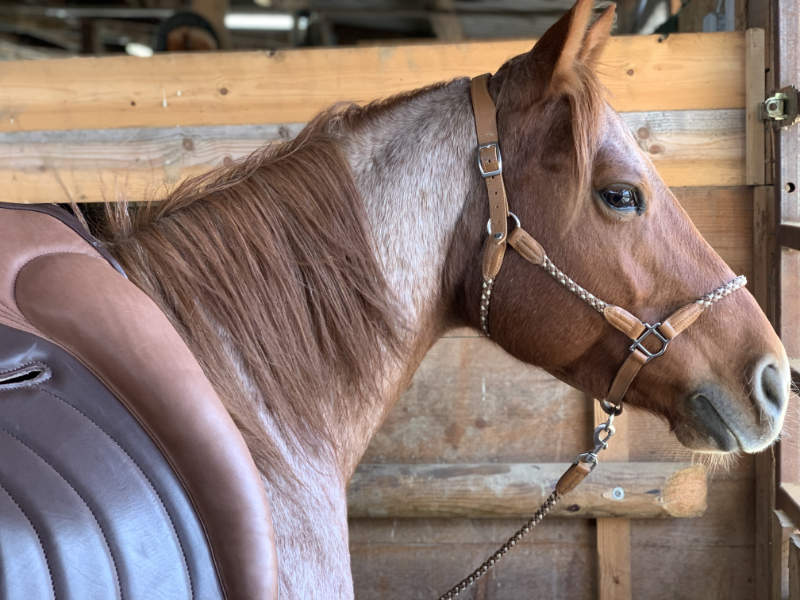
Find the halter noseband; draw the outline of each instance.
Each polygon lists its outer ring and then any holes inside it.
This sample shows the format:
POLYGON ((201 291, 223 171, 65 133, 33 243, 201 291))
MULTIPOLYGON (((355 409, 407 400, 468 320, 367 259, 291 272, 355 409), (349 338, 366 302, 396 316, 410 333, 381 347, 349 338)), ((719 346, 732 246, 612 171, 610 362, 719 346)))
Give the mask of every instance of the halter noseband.
POLYGON ((579 285, 556 266, 547 256, 542 246, 522 227, 517 216, 509 211, 506 191, 503 180, 503 170, 497 129, 495 105, 488 91, 489 73, 471 79, 471 96, 478 142, 478 167, 486 185, 489 199, 490 216, 487 228, 489 235, 484 245, 482 264, 483 283, 480 305, 480 323, 484 334, 489 338, 489 308, 493 285, 502 265, 507 243, 526 260, 541 267, 556 280, 602 315, 608 323, 631 339, 630 353, 618 371, 605 398, 600 403, 608 415, 621 413, 623 399, 632 382, 644 365, 665 353, 670 342, 696 320, 707 307, 746 285, 747 279, 741 275, 699 299, 683 306, 662 321, 652 325, 642 321, 624 309, 601 300, 579 285), (643 345, 650 336, 659 341, 659 348, 653 352, 643 345), (514 221, 515 227, 508 233, 508 218, 514 221))

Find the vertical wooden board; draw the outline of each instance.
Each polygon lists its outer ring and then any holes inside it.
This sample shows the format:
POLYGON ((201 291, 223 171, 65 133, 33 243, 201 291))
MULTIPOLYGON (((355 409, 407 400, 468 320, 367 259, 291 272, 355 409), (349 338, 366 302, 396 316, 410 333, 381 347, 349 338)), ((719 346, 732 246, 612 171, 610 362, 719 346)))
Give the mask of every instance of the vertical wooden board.
POLYGON ((775 473, 776 465, 773 447, 754 456, 755 470, 755 511, 754 552, 755 588, 757 600, 769 600, 773 597, 772 584, 772 569, 778 567, 772 564, 771 546, 774 542, 772 532, 771 516, 775 507, 775 473))
MULTIPOLYGON (((630 600, 631 596, 630 520, 618 518, 599 518, 597 522, 597 550, 598 600, 630 600)), ((627 461, 629 457, 629 412, 625 411, 616 417, 614 423, 616 433, 608 442, 608 448, 600 454, 601 461, 627 461)), ((596 426, 609 418, 597 402, 594 402, 594 421, 596 426)))
POLYGON ((763 29, 754 28, 746 30, 745 75, 746 92, 745 97, 746 131, 746 153, 745 182, 749 185, 763 185, 765 181, 765 125, 760 116, 760 105, 765 97, 765 37, 763 29))
POLYGON ((800 251, 783 248, 780 255, 781 283, 781 318, 780 335, 788 354, 790 358, 800 358, 800 251))
MULTIPOLYGON (((501 545, 521 523, 513 520, 470 520, 460 519, 438 520, 407 519, 395 520, 350 520, 350 542, 356 598, 360 600, 429 600, 437 597, 456 583, 501 545)), ((545 521, 501 560, 474 589, 464 593, 459 599, 526 600, 537 598, 592 600, 596 597, 593 556, 594 528, 590 520, 567 520, 553 519, 545 521)))
POLYGON ((774 308, 772 304, 774 300, 773 279, 771 275, 775 258, 774 246, 775 240, 775 208, 774 189, 770 186, 760 186, 753 189, 753 237, 752 256, 753 264, 750 288, 759 304, 772 321, 774 313, 774 308))
POLYGON ((789 600, 800 600, 800 538, 796 533, 789 537, 788 567, 789 575, 789 600))
POLYGON ((772 542, 771 549, 772 563, 771 600, 783 600, 788 597, 789 587, 788 559, 789 545, 789 538, 793 529, 790 519, 783 511, 776 510, 771 513, 772 542))

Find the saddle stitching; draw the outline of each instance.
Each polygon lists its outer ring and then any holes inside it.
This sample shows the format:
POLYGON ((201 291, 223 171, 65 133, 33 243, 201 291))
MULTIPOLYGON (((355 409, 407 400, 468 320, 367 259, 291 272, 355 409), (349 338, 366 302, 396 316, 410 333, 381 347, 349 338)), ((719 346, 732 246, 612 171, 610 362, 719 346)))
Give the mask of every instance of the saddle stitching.
POLYGON ((50 583, 50 587, 52 594, 52 598, 56 600, 57 596, 56 597, 55 585, 48 555, 40 534, 36 526, 18 501, 14 497, 9 490, 5 488, 0 481, 0 491, 4 492, 18 509, 29 524, 36 535, 37 541, 42 551, 46 566, 50 583))
POLYGON ((63 474, 49 461, 35 449, 23 440, 10 431, 4 428, 0 428, 0 431, 15 440, 43 462, 63 481, 65 482, 87 508, 98 527, 104 542, 108 550, 114 573, 120 600, 124 600, 117 563, 109 540, 103 527, 94 511, 86 500, 81 494, 63 474))
POLYGON ((88 421, 109 440, 127 457, 140 473, 156 497, 166 516, 178 545, 180 552, 187 580, 189 584, 190 598, 195 599, 194 585, 182 541, 170 512, 152 481, 139 464, 113 436, 86 414, 67 400, 46 387, 42 387, 41 390, 64 404, 88 421))

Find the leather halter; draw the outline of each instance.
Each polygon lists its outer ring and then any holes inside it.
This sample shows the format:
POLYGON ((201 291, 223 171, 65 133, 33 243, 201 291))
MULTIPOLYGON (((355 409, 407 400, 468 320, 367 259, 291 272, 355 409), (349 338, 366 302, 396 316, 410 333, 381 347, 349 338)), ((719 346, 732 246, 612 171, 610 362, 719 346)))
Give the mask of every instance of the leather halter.
POLYGON ((606 397, 601 403, 607 414, 620 414, 624 396, 635 378, 644 365, 665 353, 670 342, 693 323, 707 307, 747 284, 745 276, 739 276, 703 297, 681 307, 661 322, 652 325, 642 321, 621 307, 602 301, 576 283, 551 262, 543 248, 521 225, 518 218, 510 212, 503 177, 503 170, 496 119, 496 108, 488 90, 489 73, 471 79, 471 96, 478 142, 478 166, 488 192, 490 218, 487 227, 489 234, 484 245, 482 264, 483 286, 480 309, 482 330, 489 337, 489 306, 493 284, 501 268, 507 244, 526 260, 541 267, 569 290, 600 312, 608 323, 631 339, 630 353, 616 374, 606 397), (659 341, 659 348, 653 352, 643 344, 649 336, 659 341), (508 232, 508 218, 516 222, 513 231, 508 232))

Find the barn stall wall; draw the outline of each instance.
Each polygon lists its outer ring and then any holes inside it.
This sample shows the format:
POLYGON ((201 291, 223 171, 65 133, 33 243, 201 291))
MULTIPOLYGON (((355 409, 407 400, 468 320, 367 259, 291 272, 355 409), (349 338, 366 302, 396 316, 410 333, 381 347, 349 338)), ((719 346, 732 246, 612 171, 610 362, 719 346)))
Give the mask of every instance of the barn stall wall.
MULTIPOLYGON (((204 55, 168 55, 145 59, 111 57, 0 64, 0 182, 7 202, 79 201, 155 198, 184 177, 245 154, 267 141, 289 138, 318 111, 339 100, 362 102, 443 79, 495 70, 507 58, 530 48, 530 41, 204 55)), ((437 343, 371 445, 350 490, 353 569, 357 598, 432 598, 446 589, 498 546, 534 509, 567 462, 588 446, 596 415, 592 400, 537 369, 521 365, 472 331, 457 329, 437 343)), ((655 417, 628 410, 606 458, 582 490, 478 585, 476 598, 754 598, 754 463, 748 456, 707 475, 655 417), (622 488, 624 499, 615 499, 614 488, 622 488)), ((762 217, 753 184, 763 183, 764 159, 744 153, 754 128, 745 112, 747 94, 759 94, 745 72, 758 72, 758 35, 752 32, 612 38, 598 69, 611 99, 701 232, 737 273, 745 273, 758 288, 760 255, 753 253, 754 221, 762 217)))

